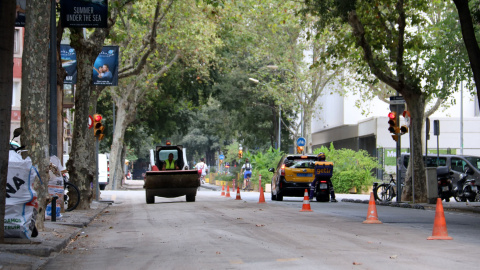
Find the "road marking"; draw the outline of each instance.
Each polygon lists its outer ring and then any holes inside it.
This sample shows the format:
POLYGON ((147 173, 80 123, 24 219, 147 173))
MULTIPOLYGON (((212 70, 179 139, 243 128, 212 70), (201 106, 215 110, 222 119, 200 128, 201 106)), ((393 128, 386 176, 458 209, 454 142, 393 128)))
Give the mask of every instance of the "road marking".
POLYGON ((241 260, 230 260, 230 264, 242 264, 245 263, 241 260))

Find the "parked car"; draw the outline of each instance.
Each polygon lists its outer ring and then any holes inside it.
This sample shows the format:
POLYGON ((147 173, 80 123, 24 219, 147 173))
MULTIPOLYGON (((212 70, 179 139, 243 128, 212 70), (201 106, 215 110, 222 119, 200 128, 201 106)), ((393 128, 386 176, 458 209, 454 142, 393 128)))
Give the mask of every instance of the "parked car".
POLYGON ((272 200, 282 201, 284 196, 303 197, 305 189, 310 190, 310 184, 314 179, 314 168, 316 159, 316 155, 299 155, 287 155, 282 158, 276 168, 270 168, 269 171, 274 173, 271 182, 271 186, 272 190, 271 195, 272 200))
MULTIPOLYGON (((450 168, 453 173, 452 177, 452 181, 454 188, 460 177, 460 175, 464 173, 467 167, 471 168, 474 173, 470 177, 480 182, 480 157, 475 156, 463 155, 444 155, 440 154, 437 159, 437 155, 428 155, 427 160, 426 167, 432 167, 445 166, 450 168)), ((402 154, 400 162, 401 176, 402 181, 405 177, 406 171, 410 158, 410 154, 402 154)))

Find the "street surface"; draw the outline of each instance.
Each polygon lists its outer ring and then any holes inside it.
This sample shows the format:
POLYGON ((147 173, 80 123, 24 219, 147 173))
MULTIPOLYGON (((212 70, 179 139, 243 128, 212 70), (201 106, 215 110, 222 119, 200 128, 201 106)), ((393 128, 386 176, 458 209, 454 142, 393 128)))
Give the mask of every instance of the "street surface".
MULTIPOLYGON (((219 191, 202 189, 197 193, 196 202, 187 203, 184 196, 176 198, 155 198, 156 204, 146 205, 144 190, 126 191, 102 191, 102 198, 115 200, 114 204, 103 214, 86 228, 83 233, 63 251, 49 261, 42 269, 60 269, 68 266, 68 269, 463 269, 474 269, 478 267, 477 256, 480 245, 480 215, 472 213, 445 212, 448 231, 453 240, 426 240, 432 233, 435 211, 382 206, 377 206, 378 217, 384 224, 362 224, 367 214, 368 204, 340 202, 336 203, 325 203, 311 202, 312 212, 300 212, 304 198, 286 198, 283 202, 270 201, 270 193, 265 193, 266 203, 258 204, 259 192, 241 192, 242 200, 235 200, 235 192, 231 192, 232 198, 221 197, 219 191)), ((350 196, 341 194, 336 197, 340 200, 350 196)))

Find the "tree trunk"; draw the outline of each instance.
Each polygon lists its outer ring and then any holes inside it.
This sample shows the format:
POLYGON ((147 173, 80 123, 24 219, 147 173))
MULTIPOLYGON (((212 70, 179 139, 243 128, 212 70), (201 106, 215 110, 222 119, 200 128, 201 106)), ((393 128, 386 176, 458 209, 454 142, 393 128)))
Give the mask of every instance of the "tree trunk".
POLYGON ((306 143, 305 148, 305 153, 312 153, 312 136, 311 131, 312 111, 311 107, 309 105, 309 108, 305 108, 304 112, 304 120, 303 118, 304 124, 304 131, 306 143))
POLYGON ((36 178, 34 185, 36 191, 39 208, 36 224, 38 230, 44 230, 44 225, 46 201, 48 196, 48 169, 49 161, 48 118, 47 93, 49 93, 49 71, 48 67, 49 43, 48 35, 49 31, 50 15, 50 1, 31 0, 27 2, 28 17, 26 17, 25 34, 22 68, 21 115, 21 125, 24 130, 22 137, 22 143, 29 150, 25 154, 31 157, 33 165, 38 167, 41 179, 36 178))
MULTIPOLYGON (((424 121, 425 100, 421 93, 417 95, 410 95, 404 96, 407 104, 408 104, 408 110, 411 115, 411 126, 409 130, 412 134, 413 150, 413 157, 411 157, 407 170, 405 182, 401 199, 404 201, 412 201, 412 168, 414 169, 415 193, 415 202, 427 202, 426 181, 425 169, 423 160, 422 143, 415 143, 418 142, 422 142, 422 128, 424 121)), ((404 144, 403 148, 407 148, 409 146, 404 144)), ((412 144, 411 142, 410 148, 412 148, 412 144)))
POLYGON ((455 0, 453 1, 457 8, 462 32, 462 34, 467 51, 471 67, 473 73, 477 91, 476 90, 477 95, 478 103, 480 110, 480 50, 475 34, 475 30, 473 25, 472 18, 469 8, 469 0, 455 0))
POLYGON ((9 146, 10 129, 13 81, 13 56, 14 52, 13 48, 14 40, 15 1, 11 0, 0 2, 0 41, 0 64, 0 125, 0 141, 0 243, 4 242, 4 223, 6 199, 6 188, 8 168, 9 146))
POLYGON ((116 189, 120 188, 123 180, 124 175, 123 166, 123 160, 121 156, 122 151, 124 147, 124 136, 126 128, 135 118, 136 104, 129 103, 126 96, 123 96, 116 100, 117 107, 116 114, 116 121, 114 133, 112 143, 110 155, 110 176, 113 178, 115 174, 115 187, 113 187, 113 181, 110 181, 109 185, 116 189))

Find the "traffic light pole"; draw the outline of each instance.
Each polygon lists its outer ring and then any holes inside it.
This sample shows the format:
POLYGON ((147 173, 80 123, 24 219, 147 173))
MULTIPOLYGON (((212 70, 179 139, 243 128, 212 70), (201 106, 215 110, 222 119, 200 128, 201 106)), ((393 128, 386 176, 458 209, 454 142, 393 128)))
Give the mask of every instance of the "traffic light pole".
MULTIPOLYGON (((401 134, 396 134, 398 135, 398 139, 396 143, 396 156, 397 160, 396 165, 396 172, 397 182, 396 180, 397 188, 397 202, 401 202, 401 196, 402 192, 401 185, 401 172, 400 168, 401 154, 401 134)), ((399 116, 397 113, 397 123, 399 123, 399 116)))
POLYGON ((96 190, 96 201, 99 201, 99 192, 98 175, 99 161, 98 157, 99 149, 99 141, 98 137, 95 137, 95 142, 96 140, 95 146, 96 144, 95 154, 95 158, 96 162, 95 171, 94 185, 96 190))

